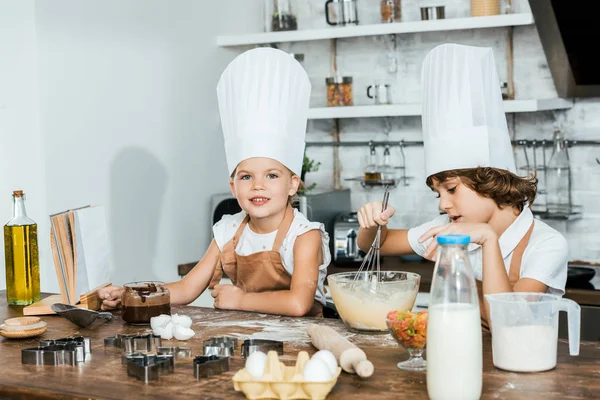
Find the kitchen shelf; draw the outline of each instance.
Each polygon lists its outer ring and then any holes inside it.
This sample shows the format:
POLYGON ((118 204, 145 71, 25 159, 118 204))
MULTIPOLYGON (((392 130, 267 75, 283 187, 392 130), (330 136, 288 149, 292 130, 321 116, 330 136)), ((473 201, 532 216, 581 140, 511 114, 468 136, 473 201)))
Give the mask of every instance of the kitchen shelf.
MULTIPOLYGON (((325 107, 311 108, 308 113, 308 119, 331 119, 354 118, 383 117, 421 116, 421 104, 417 103, 411 103, 409 104, 381 105, 351 106, 325 107)), ((505 113, 533 112, 549 110, 567 109, 572 107, 572 101, 559 98, 552 99, 504 100, 505 113)))
POLYGON ((360 183, 363 188, 367 188, 386 187, 395 188, 402 180, 406 184, 408 180, 415 179, 412 177, 408 177, 400 176, 396 179, 378 180, 366 180, 362 177, 350 178, 343 179, 346 181, 355 181, 360 183))
POLYGON ((350 26, 344 27, 262 33, 217 36, 217 45, 221 47, 228 47, 276 43, 308 41, 355 37, 440 31, 464 30, 503 27, 529 25, 534 24, 532 13, 519 13, 489 16, 442 19, 443 20, 416 21, 350 26))
POLYGON ((542 219, 550 220, 567 221, 577 220, 582 218, 582 207, 579 205, 572 205, 571 208, 571 212, 563 213, 551 213, 543 209, 538 209, 532 208, 531 210, 535 217, 542 219))

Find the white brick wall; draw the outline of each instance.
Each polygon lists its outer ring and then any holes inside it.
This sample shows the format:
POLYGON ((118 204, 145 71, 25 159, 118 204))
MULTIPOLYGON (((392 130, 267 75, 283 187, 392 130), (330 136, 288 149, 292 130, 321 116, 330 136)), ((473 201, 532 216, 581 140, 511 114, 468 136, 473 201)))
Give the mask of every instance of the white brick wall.
MULTIPOLYGON (((414 103, 420 101, 420 68, 425 54, 438 43, 449 42, 493 47, 501 80, 506 81, 506 27, 480 30, 420 33, 397 36, 397 73, 388 73, 387 49, 390 43, 388 36, 338 39, 338 72, 354 78, 354 101, 356 105, 372 103, 366 96, 366 87, 376 81, 387 81, 393 85, 392 99, 396 103, 414 103)), ((600 167, 594 159, 600 156, 600 148, 580 146, 570 149, 573 172, 573 199, 583 206, 584 218, 578 221, 550 223, 569 238, 571 260, 600 261, 600 236, 597 232, 600 221, 600 167)), ((567 111, 518 114, 507 115, 510 128, 515 139, 551 139, 555 117, 564 118, 567 138, 600 139, 600 103, 597 99, 576 100, 574 107, 567 111)), ((514 28, 514 79, 517 98, 556 98, 556 92, 536 28, 532 26, 514 28)), ((426 186, 423 168, 423 150, 421 146, 406 148, 407 174, 414 177, 409 186, 394 189, 389 200, 399 211, 393 222, 394 227, 410 227, 435 216, 437 211, 437 200, 426 186)), ((304 64, 313 84, 311 106, 324 106, 326 102, 324 78, 331 75, 330 62, 330 42, 325 40, 282 45, 283 50, 306 54, 304 64)), ((340 120, 341 140, 386 140, 384 118, 340 120)), ((419 7, 429 2, 433 5, 446 4, 446 18, 470 16, 470 0, 419 1, 415 0, 402 0, 403 21, 419 20, 419 7)), ((300 29, 326 28, 323 0, 294 0, 300 29)), ((308 183, 316 182, 320 189, 331 188, 333 183, 332 147, 310 147, 307 155, 322 162, 320 171, 307 175, 308 183)), ((420 117, 391 118, 390 140, 422 140, 420 117)), ((367 148, 345 147, 340 149, 342 168, 342 179, 360 175, 366 162, 367 148)), ((363 190, 358 183, 342 181, 343 186, 352 188, 353 208, 357 209, 364 202, 381 199, 381 192, 363 190)), ((379 0, 358 0, 360 23, 379 23, 379 0)), ((326 141, 332 126, 332 121, 309 121, 307 141, 326 141)), ((513 0, 515 12, 528 12, 529 8, 527 0, 513 0)), ((518 166, 524 166, 522 151, 519 147, 515 154, 518 166)), ((394 161, 400 163, 399 148, 394 148, 392 154, 394 161)), ((541 164, 541 151, 538 160, 541 164)))

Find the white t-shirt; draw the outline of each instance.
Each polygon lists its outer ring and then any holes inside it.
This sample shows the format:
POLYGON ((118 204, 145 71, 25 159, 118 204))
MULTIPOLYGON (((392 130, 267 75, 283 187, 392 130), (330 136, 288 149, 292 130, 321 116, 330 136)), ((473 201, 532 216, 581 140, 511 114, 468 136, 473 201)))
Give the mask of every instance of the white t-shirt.
MULTIPOLYGON (((297 237, 311 230, 320 230, 321 236, 323 263, 319 267, 318 282, 315 299, 325 306, 325 293, 323 287, 327 272, 327 267, 331 261, 329 245, 329 237, 323 224, 319 222, 311 222, 301 213, 294 208, 294 218, 279 250, 284 268, 292 275, 294 268, 294 245, 297 237)), ((260 234, 253 232, 247 224, 242 233, 235 251, 237 255, 246 256, 258 252, 272 250, 277 231, 266 234, 260 234)), ((213 226, 213 233, 215 241, 221 252, 226 243, 232 239, 246 215, 245 211, 232 215, 223 215, 222 219, 213 226)))
MULTIPOLYGON (((530 278, 541 282, 548 286, 548 293, 564 295, 567 276, 568 252, 568 244, 563 235, 540 220, 535 220, 534 227, 527 246, 522 257, 520 273, 520 278, 530 278)), ((531 210, 526 206, 518 217, 499 238, 499 245, 507 273, 510 267, 513 251, 529 229, 534 219, 531 210)), ((408 231, 408 240, 413 250, 422 257, 427 245, 434 239, 429 239, 423 243, 419 243, 418 238, 428 230, 433 227, 451 223, 447 215, 441 215, 432 220, 408 231)), ((482 280, 482 253, 481 246, 472 243, 468 246, 469 258, 477 280, 482 280)))

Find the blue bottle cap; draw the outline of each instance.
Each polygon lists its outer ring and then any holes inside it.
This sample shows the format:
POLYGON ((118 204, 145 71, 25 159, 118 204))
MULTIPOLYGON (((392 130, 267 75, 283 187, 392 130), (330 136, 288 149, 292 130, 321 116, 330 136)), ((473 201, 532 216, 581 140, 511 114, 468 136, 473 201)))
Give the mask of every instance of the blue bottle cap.
POLYGON ((470 242, 470 236, 466 235, 450 234, 446 235, 443 235, 437 236, 437 240, 438 244, 446 245, 447 244, 457 244, 462 245, 469 244, 470 242))

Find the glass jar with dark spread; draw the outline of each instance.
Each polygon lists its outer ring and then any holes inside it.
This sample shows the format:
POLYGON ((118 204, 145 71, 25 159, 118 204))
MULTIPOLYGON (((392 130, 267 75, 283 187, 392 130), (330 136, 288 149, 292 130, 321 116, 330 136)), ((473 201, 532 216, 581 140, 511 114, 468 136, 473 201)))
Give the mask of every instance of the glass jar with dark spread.
POLYGON ((152 281, 140 281, 124 284, 125 290, 121 298, 122 308, 122 319, 127 322, 133 324, 149 324, 151 318, 163 314, 170 315, 171 308, 170 305, 170 295, 167 286, 164 282, 152 281))

